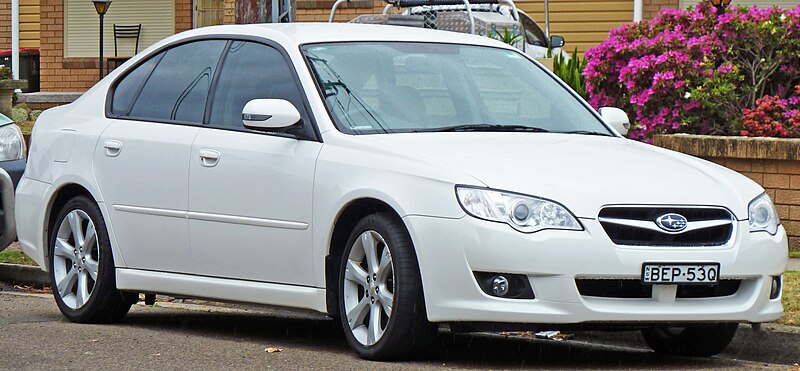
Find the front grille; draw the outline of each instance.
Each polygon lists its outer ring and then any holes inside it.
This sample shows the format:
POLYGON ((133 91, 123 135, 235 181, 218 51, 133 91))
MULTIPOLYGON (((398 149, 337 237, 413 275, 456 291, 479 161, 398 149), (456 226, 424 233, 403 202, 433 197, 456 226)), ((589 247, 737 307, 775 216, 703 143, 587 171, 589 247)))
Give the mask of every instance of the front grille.
POLYGON ((730 212, 722 208, 705 207, 701 208, 673 207, 606 207, 600 211, 599 220, 605 231, 612 241, 618 245, 649 246, 718 246, 723 245, 729 241, 732 235, 734 226, 734 220, 730 212), (659 217, 671 213, 683 215, 687 221, 687 227, 683 232, 670 233, 659 228, 656 221, 659 217), (693 230, 692 226, 698 222, 710 222, 719 222, 718 225, 693 230))
MULTIPOLYGON (((575 279, 576 285, 580 294, 584 296, 610 298, 651 298, 653 285, 643 284, 639 279, 575 279)), ((707 298, 729 296, 735 294, 738 290, 742 280, 721 280, 716 284, 711 285, 689 284, 678 284, 676 298, 707 298)))

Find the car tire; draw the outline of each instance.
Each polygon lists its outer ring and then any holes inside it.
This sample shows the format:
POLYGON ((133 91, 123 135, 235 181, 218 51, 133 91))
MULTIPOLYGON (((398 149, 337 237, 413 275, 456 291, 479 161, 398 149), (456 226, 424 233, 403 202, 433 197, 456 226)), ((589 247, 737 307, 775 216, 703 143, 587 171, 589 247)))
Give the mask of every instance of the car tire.
POLYGON ((115 276, 115 267, 106 226, 98 205, 87 196, 76 196, 68 201, 59 211, 52 229, 49 242, 50 252, 49 256, 51 285, 56 302, 63 315, 71 321, 81 323, 108 323, 120 321, 131 308, 133 294, 120 292, 116 287, 115 276))
POLYGON ((416 256, 412 241, 401 220, 391 213, 375 213, 364 218, 355 226, 348 240, 343 256, 339 278, 339 308, 343 327, 348 342, 361 358, 372 360, 394 360, 409 357, 429 344, 435 336, 438 326, 427 321, 422 285, 416 256))
POLYGON ((734 337, 738 327, 738 323, 726 323, 692 326, 679 328, 673 327, 653 327, 642 330, 643 336, 648 346, 656 352, 662 354, 685 356, 708 357, 715 355, 721 352, 727 347, 734 337))

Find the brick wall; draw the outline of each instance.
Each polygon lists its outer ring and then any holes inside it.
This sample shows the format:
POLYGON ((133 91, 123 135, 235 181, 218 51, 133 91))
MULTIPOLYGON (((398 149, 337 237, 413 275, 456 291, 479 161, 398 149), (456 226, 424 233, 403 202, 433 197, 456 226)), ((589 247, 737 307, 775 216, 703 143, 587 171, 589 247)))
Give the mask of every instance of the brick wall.
POLYGON ((41 91, 85 91, 97 82, 99 70, 97 58, 63 58, 63 27, 64 21, 63 0, 40 0, 40 7, 40 87, 41 91))
POLYGON ((0 0, 0 50, 5 50, 11 48, 11 0, 0 0))
POLYGON ((663 9, 667 8, 672 9, 679 9, 679 0, 643 0, 643 19, 647 19, 651 20, 663 9))
POLYGON ((177 33, 192 29, 193 23, 193 11, 192 0, 175 0, 175 33, 177 33))
POLYGON ((800 140, 794 139, 767 138, 724 137, 693 135, 657 135, 654 139, 655 145, 700 157, 737 171, 753 180, 762 186, 775 204, 782 223, 789 237, 789 250, 800 251, 800 140))
MULTIPOLYGON (((40 35, 41 39, 40 60, 40 66, 41 92, 67 92, 86 91, 99 80, 99 67, 97 58, 64 58, 63 41, 64 19, 63 0, 40 0, 40 35)), ((175 32, 181 32, 192 28, 192 0, 175 0, 175 32)))

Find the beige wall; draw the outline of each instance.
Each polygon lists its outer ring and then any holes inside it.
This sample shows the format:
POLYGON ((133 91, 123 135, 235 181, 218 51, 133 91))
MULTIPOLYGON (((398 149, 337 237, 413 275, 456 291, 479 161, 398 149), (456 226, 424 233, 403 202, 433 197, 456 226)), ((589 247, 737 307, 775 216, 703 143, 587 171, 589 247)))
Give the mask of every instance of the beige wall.
MULTIPOLYGON (((162 39, 175 33, 175 4, 168 0, 138 0, 134 1, 114 1, 108 10, 104 18, 104 50, 107 56, 114 56, 114 39, 113 28, 114 24, 123 25, 142 25, 139 43, 139 51, 162 39)), ((94 57, 98 55, 99 28, 99 18, 91 1, 83 0, 63 0, 64 16, 64 57, 94 57)), ((128 56, 133 54, 135 47, 135 39, 119 40, 119 56, 128 56)))
POLYGON ((0 0, 0 50, 10 49, 11 45, 11 16, 10 12, 11 6, 11 0, 0 0))
MULTIPOLYGON (((627 22, 631 22, 633 18, 633 0, 553 0, 549 2, 550 10, 551 34, 564 36, 567 43, 565 47, 570 53, 577 47, 579 52, 583 52, 607 39, 609 30, 627 22)), ((543 0, 521 0, 516 2, 517 7, 529 15, 544 29, 545 25, 543 0)))
MULTIPOLYGON (((20 0, 20 48, 39 48, 40 44, 39 40, 40 32, 39 0, 20 0)), ((0 0, 0 50, 11 49, 11 0, 0 0)))
POLYGON ((20 15, 20 48, 40 48, 40 13, 39 0, 20 0, 20 7, 19 11, 20 15))

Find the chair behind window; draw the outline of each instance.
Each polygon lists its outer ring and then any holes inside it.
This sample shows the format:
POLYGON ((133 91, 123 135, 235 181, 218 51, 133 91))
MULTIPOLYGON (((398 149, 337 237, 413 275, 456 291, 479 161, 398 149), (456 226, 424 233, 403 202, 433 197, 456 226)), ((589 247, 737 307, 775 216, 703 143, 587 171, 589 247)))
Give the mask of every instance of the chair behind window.
POLYGON ((118 48, 118 39, 135 39, 135 47, 133 55, 138 54, 138 49, 141 30, 142 24, 132 25, 121 25, 113 24, 114 32, 114 38, 115 56, 119 57, 118 48))

